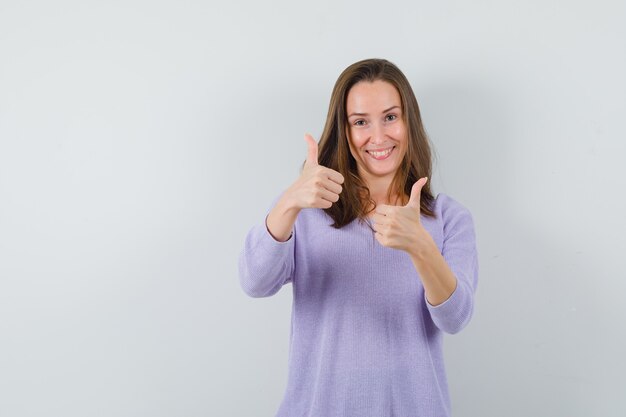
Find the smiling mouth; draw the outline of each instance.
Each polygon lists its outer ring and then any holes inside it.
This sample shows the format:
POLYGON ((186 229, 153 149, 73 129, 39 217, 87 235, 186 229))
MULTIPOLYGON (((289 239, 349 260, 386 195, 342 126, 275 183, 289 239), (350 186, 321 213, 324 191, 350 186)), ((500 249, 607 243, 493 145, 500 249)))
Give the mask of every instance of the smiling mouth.
POLYGON ((366 154, 367 153, 375 159, 378 160, 383 160, 387 158, 391 153, 394 148, 395 150, 395 146, 388 148, 380 151, 366 150, 366 154))

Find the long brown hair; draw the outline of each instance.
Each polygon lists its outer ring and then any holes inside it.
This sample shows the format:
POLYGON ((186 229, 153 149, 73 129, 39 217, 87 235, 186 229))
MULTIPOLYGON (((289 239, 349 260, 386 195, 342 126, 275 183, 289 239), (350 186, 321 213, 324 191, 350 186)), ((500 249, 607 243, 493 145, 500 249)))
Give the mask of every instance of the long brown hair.
POLYGON ((350 151, 347 137, 348 119, 346 113, 346 102, 349 91, 357 83, 363 81, 372 82, 380 80, 388 82, 396 88, 401 98, 403 119, 407 127, 408 139, 407 151, 393 179, 388 192, 388 198, 395 194, 406 198, 410 195, 413 184, 420 178, 426 176, 430 180, 422 187, 420 209, 423 214, 430 217, 436 217, 432 209, 434 198, 430 190, 431 166, 431 151, 428 137, 423 126, 417 101, 413 91, 405 75, 392 63, 383 59, 367 59, 352 64, 341 73, 332 91, 326 123, 319 144, 319 164, 340 172, 345 180, 338 201, 325 211, 334 221, 333 227, 340 228, 348 224, 357 218, 363 220, 375 207, 375 202, 371 199, 369 189, 358 175, 356 162, 350 151))

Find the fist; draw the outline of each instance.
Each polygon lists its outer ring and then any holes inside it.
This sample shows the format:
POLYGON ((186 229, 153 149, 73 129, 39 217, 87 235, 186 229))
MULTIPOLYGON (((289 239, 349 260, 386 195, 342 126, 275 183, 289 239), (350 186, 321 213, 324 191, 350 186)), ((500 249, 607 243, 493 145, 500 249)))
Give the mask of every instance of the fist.
POLYGON ((342 186, 344 179, 341 173, 318 164, 318 145, 311 135, 306 134, 305 138, 308 148, 308 154, 301 175, 297 180, 288 190, 289 194, 294 206, 300 209, 307 208, 320 208, 325 209, 330 207, 339 200, 339 195, 342 191, 342 186))
POLYGON ((420 220, 420 201, 421 189, 427 181, 426 177, 420 179, 413 185, 410 198, 406 206, 378 205, 373 216, 374 223, 375 237, 380 244, 387 247, 403 250, 411 254, 419 251, 427 247, 428 239, 432 239, 430 235, 423 227, 420 220))

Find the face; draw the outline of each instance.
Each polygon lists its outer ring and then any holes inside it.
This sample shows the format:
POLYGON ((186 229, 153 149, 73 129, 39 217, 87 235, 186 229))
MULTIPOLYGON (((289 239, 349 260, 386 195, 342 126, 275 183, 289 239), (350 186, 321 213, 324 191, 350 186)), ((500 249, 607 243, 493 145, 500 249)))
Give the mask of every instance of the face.
POLYGON ((378 80, 373 82, 362 81, 354 85, 350 90, 347 97, 346 110, 348 117, 348 128, 347 132, 351 153, 356 161, 359 176, 368 182, 383 177, 391 180, 406 154, 408 139, 407 129, 403 118, 401 100, 399 93, 393 85, 385 81, 378 80))

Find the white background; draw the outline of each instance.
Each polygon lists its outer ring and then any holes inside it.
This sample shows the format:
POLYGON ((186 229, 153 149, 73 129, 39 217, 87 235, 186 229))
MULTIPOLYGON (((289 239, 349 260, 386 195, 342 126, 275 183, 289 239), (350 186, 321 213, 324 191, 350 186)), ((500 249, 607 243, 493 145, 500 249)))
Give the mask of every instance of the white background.
POLYGON ((271 2, 151 1, 0 1, 0 416, 274 416, 285 389, 292 287, 266 299, 249 299, 238 286, 237 259, 247 230, 261 219, 273 199, 296 178, 307 151, 303 133, 321 134, 333 83, 346 66, 362 58, 385 57, 398 65, 413 84, 437 157, 433 179, 434 192, 446 192, 472 210, 477 230, 481 269, 475 317, 461 334, 446 337, 446 356, 454 416, 625 416, 625 223, 626 7, 622 1, 359 1, 271 2))

